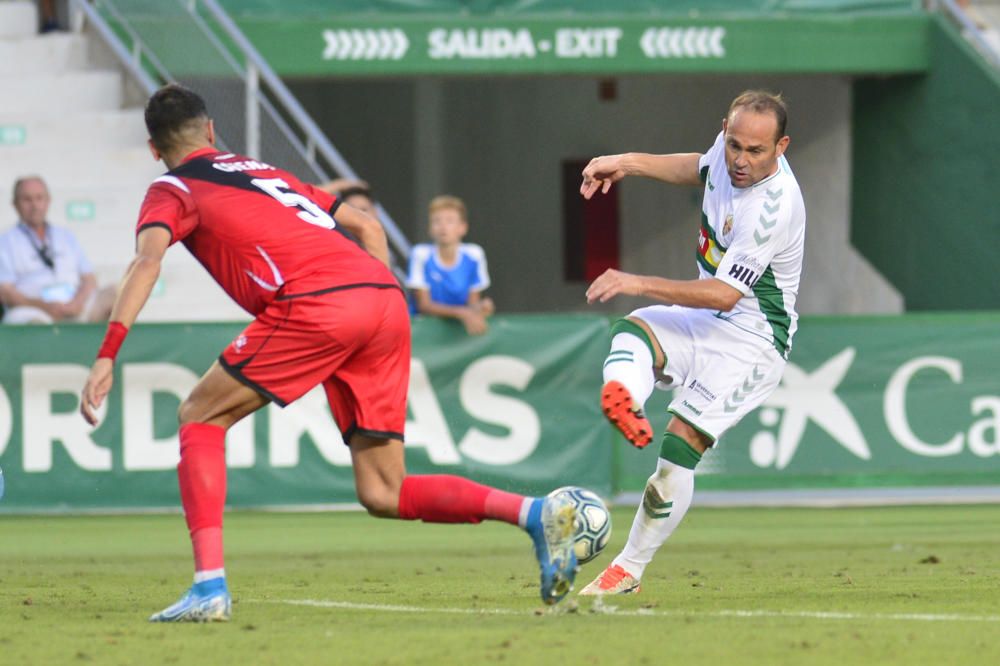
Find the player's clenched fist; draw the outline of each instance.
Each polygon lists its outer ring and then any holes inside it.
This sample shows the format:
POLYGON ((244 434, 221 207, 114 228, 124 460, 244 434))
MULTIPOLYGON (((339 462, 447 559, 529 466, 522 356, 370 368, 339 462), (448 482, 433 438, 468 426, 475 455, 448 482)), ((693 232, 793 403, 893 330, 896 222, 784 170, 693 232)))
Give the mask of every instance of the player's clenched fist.
POLYGON ((622 294, 635 296, 641 294, 641 277, 613 269, 608 269, 590 285, 586 293, 587 302, 592 304, 596 301, 605 302, 617 295, 622 294))
POLYGON ((581 195, 589 200, 598 189, 603 193, 608 192, 612 184, 622 179, 627 175, 624 165, 624 155, 599 156, 591 160, 582 172, 583 179, 580 190, 581 195))

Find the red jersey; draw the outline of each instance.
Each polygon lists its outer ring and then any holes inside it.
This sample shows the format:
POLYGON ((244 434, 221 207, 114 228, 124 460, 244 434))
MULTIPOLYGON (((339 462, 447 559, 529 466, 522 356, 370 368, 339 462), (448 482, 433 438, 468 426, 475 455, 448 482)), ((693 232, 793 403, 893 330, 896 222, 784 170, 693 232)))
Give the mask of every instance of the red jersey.
POLYGON ((152 226, 163 226, 171 232, 171 244, 181 240, 191 253, 238 304, 255 316, 273 301, 361 286, 398 286, 390 270, 336 229, 335 212, 341 200, 300 180, 286 171, 247 157, 205 148, 188 155, 181 165, 158 178, 150 185, 140 211, 137 233, 152 226))

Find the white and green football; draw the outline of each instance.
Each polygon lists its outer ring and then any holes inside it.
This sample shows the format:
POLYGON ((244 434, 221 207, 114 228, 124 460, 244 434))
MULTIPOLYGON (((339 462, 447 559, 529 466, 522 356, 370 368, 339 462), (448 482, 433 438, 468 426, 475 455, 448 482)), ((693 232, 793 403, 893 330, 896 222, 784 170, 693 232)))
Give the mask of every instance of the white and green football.
POLYGON ((574 547, 578 562, 582 564, 591 561, 601 553, 608 543, 611 533, 611 518, 607 507, 598 495, 587 489, 575 486, 564 486, 549 493, 550 498, 562 494, 572 502, 576 510, 575 540, 574 547))

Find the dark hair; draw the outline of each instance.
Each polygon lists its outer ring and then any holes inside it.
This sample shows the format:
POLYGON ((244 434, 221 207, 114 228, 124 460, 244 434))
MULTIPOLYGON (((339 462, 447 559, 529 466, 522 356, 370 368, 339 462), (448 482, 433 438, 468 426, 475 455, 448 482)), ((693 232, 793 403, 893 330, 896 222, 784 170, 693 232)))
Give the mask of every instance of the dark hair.
POLYGON ((761 90, 746 90, 733 100, 727 114, 728 118, 737 108, 744 108, 757 113, 770 113, 774 115, 777 123, 777 130, 776 141, 785 136, 787 119, 787 106, 780 93, 772 93, 761 90))
POLYGON ((208 115, 205 102, 198 94, 176 83, 171 83, 161 88, 152 95, 148 101, 144 113, 145 123, 152 143, 161 152, 170 150, 182 139, 182 135, 207 121, 208 115))
POLYGON ((370 189, 366 187, 358 185, 353 185, 338 191, 338 195, 341 200, 345 200, 350 197, 359 195, 365 197, 370 201, 374 203, 374 198, 370 189))

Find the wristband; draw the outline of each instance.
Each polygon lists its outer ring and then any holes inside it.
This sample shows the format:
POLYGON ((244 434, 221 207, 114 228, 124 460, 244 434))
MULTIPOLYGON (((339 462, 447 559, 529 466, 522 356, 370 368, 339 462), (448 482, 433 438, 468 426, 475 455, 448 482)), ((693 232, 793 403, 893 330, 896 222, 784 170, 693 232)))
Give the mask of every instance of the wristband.
POLYGON ((108 358, 114 361, 123 342, 129 330, 120 322, 114 321, 109 323, 106 334, 97 355, 97 358, 108 358))

